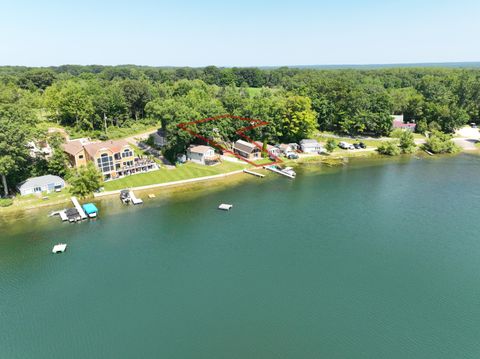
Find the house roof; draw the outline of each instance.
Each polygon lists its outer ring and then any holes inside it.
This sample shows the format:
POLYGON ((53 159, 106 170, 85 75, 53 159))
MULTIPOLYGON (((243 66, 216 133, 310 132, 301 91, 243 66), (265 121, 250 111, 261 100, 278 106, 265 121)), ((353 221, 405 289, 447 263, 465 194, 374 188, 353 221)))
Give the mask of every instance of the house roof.
POLYGON ((127 146, 128 142, 124 140, 111 140, 109 141, 108 141, 92 143, 85 145, 84 147, 87 152, 91 157, 95 157, 96 153, 101 150, 107 149, 112 151, 113 153, 117 153, 121 151, 123 147, 127 146))
POLYGON ((416 124, 414 123, 405 123, 402 121, 393 121, 393 127, 396 128, 415 128, 416 126, 416 124))
POLYGON ((44 175, 46 176, 34 177, 30 178, 25 181, 21 183, 17 186, 19 189, 22 188, 39 187, 43 187, 53 183, 54 184, 64 184, 64 180, 61 177, 53 175, 44 175))
POLYGON ((304 139, 300 141, 300 144, 303 145, 319 145, 318 141, 317 141, 313 139, 304 139))
POLYGON ((69 141, 63 144, 62 145, 63 150, 68 153, 74 156, 83 150, 83 145, 81 141, 79 140, 71 140, 73 141, 69 141))
MULTIPOLYGON (((269 144, 267 144, 267 151, 275 150, 277 148, 269 144)), ((259 141, 255 141, 255 144, 261 148, 263 149, 263 143, 259 141)))
POLYGON ((255 149, 260 150, 258 147, 251 143, 241 140, 237 140, 234 145, 234 148, 246 153, 252 153, 255 149))
POLYGON ((212 147, 204 145, 193 145, 188 148, 188 150, 192 153, 197 153, 204 154, 209 151, 214 149, 212 147))

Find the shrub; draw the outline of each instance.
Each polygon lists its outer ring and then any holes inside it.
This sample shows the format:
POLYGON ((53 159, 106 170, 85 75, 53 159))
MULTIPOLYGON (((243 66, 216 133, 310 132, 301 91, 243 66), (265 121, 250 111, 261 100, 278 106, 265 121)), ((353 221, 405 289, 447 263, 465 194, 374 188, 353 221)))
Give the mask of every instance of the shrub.
POLYGON ((13 200, 10 198, 0 198, 0 207, 7 207, 12 205, 13 204, 13 200))
POLYGON ((377 151, 381 154, 391 156, 399 155, 400 153, 400 149, 396 143, 397 142, 391 141, 387 141, 378 146, 377 151))
POLYGON ((453 153, 457 152, 459 149, 457 145, 451 140, 452 136, 435 130, 430 135, 425 144, 425 149, 431 152, 436 154, 453 153))
POLYGON ((400 138, 400 141, 399 146, 401 150, 402 153, 411 153, 415 151, 416 147, 416 146, 413 134, 409 131, 403 131, 399 138, 400 138))
POLYGON ((337 143, 335 139, 331 138, 329 138, 326 143, 325 149, 326 147, 327 152, 331 153, 332 152, 336 149, 337 145, 337 143))

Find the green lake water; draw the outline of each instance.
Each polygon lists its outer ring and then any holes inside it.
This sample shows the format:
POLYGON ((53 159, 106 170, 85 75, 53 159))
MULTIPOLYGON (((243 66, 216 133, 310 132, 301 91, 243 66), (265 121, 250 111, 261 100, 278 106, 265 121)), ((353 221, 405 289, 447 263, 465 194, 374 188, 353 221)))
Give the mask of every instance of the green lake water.
POLYGON ((156 200, 146 200, 142 207, 122 207, 117 197, 99 203, 101 212, 98 220, 79 224, 62 224, 58 218, 47 218, 48 209, 0 219, 0 358, 296 358, 480 358, 480 157, 463 155, 453 158, 406 159, 397 161, 357 160, 337 169, 313 165, 301 167, 294 181, 271 174, 264 179, 253 178, 215 190, 220 182, 211 182, 184 192, 158 192, 156 200), (52 255, 50 250, 58 242, 68 243, 67 253, 52 255), (216 210, 219 203, 234 203, 230 213, 216 210))

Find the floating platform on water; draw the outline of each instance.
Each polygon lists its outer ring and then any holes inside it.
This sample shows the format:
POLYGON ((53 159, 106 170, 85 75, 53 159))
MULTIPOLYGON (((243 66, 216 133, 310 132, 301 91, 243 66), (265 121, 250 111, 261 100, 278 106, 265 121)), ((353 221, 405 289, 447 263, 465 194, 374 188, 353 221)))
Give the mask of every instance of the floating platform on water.
POLYGON ((243 172, 249 174, 254 175, 254 176, 262 178, 266 176, 263 174, 258 173, 247 169, 244 169, 243 172))
POLYGON ((218 208, 218 209, 228 211, 234 206, 231 204, 220 204, 218 208))
POLYGON ((66 212, 64 209, 63 211, 59 211, 58 213, 62 221, 68 221, 68 216, 67 218, 66 212))
POLYGON ((66 250, 67 246, 67 244, 60 243, 56 245, 55 245, 52 250, 52 253, 56 254, 57 253, 62 253, 66 250))

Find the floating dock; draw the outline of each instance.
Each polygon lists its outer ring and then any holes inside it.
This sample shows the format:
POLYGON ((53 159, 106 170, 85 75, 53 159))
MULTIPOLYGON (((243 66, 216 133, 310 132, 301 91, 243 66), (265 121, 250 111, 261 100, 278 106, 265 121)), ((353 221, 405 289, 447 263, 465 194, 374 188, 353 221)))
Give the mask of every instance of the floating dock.
POLYGON ((288 173, 283 170, 279 169, 275 166, 265 166, 264 168, 273 172, 283 175, 292 179, 296 178, 295 177, 294 175, 288 173))
POLYGON ((76 197, 71 197, 71 200, 75 207, 75 208, 78 212, 78 213, 82 220, 85 219, 87 219, 87 215, 85 213, 83 209, 79 203, 76 197))
POLYGON ((262 178, 266 176, 263 174, 258 173, 247 169, 244 169, 243 172, 249 174, 254 175, 254 176, 262 178))
POLYGON ((52 250, 52 253, 56 254, 57 253, 62 253, 66 250, 67 246, 67 244, 63 244, 61 243, 56 245, 55 245, 52 250))
POLYGON ((231 204, 220 204, 218 208, 218 209, 228 211, 234 206, 231 204))
POLYGON ((68 215, 67 217, 66 212, 64 209, 63 211, 59 211, 58 213, 62 221, 68 221, 68 215))
POLYGON ((130 196, 131 202, 135 205, 144 203, 142 202, 144 201, 140 199, 135 196, 134 192, 130 190, 129 194, 130 196))

